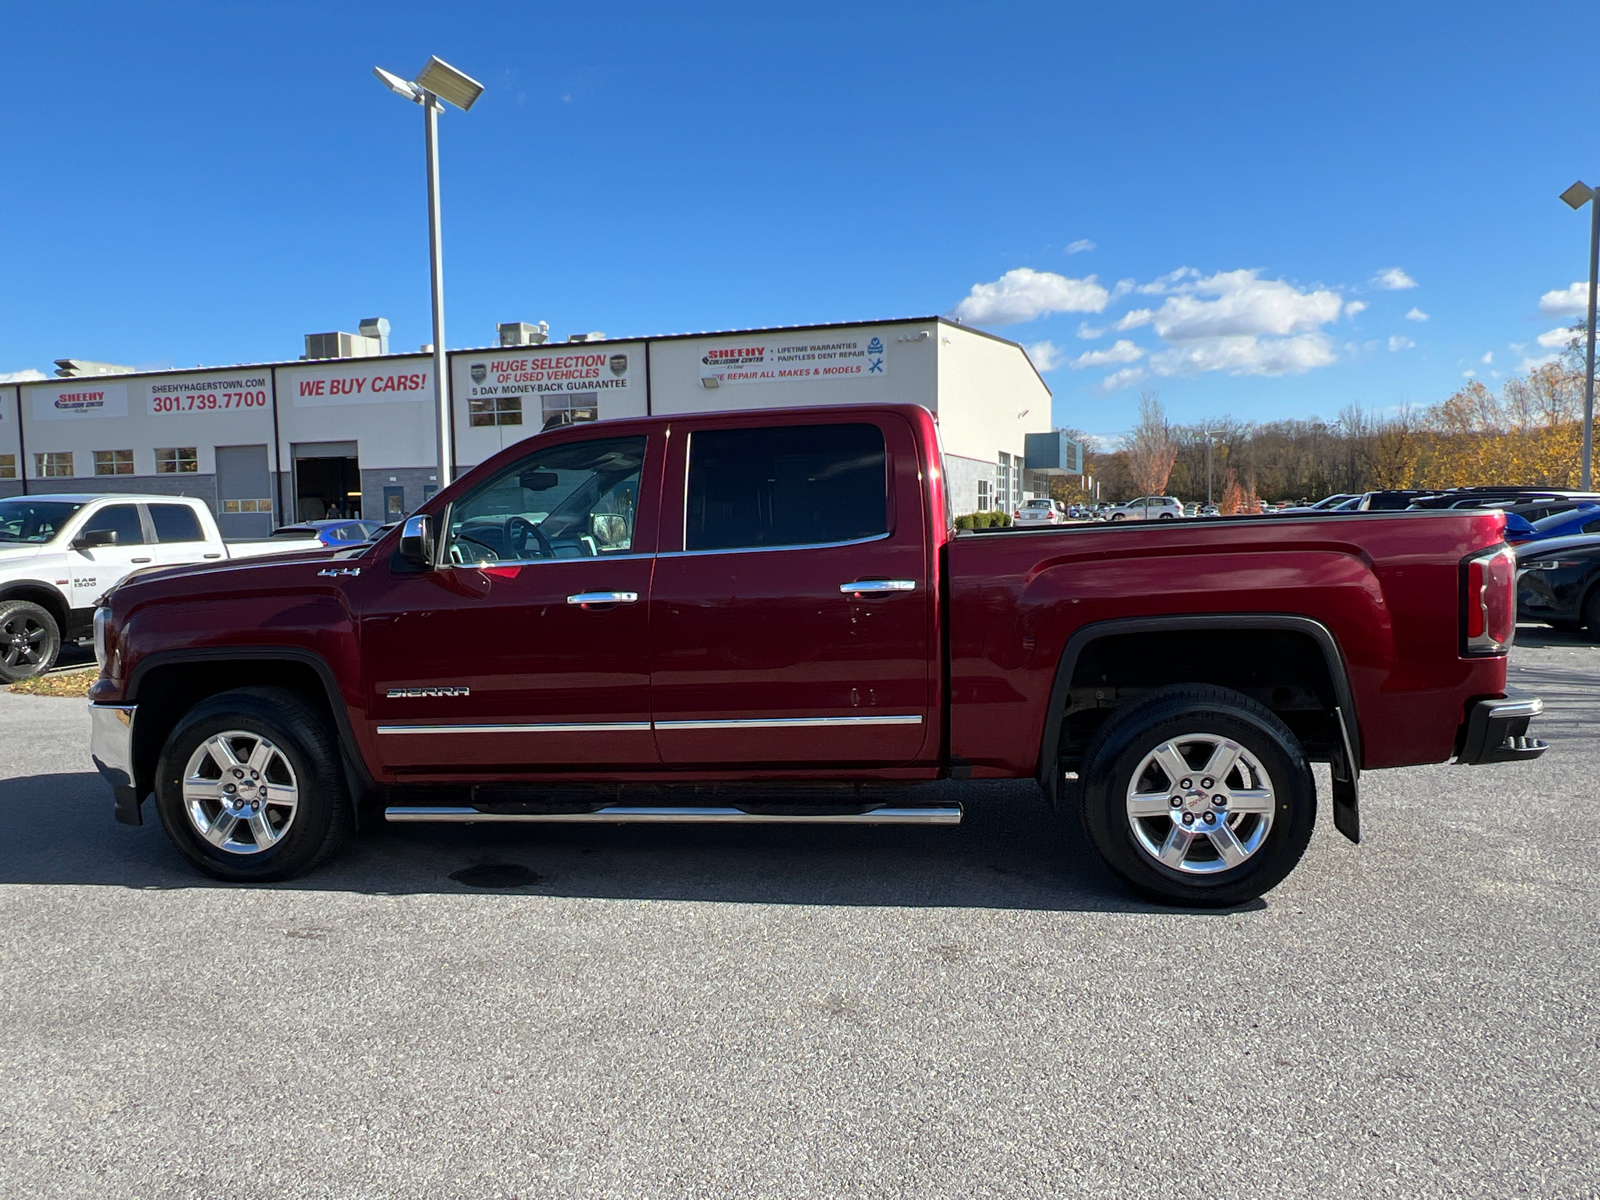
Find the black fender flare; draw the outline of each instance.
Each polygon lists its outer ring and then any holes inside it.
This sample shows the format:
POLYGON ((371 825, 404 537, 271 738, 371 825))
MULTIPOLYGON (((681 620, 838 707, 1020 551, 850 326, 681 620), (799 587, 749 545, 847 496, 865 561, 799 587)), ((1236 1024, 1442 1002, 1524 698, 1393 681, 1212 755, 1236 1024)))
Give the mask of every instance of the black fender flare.
POLYGON ((1071 682, 1082 651, 1093 642, 1109 636, 1181 631, 1224 630, 1265 630, 1293 632, 1311 638, 1323 654, 1334 692, 1335 712, 1345 744, 1331 765, 1334 779, 1334 818, 1337 828, 1353 841, 1359 842, 1359 813, 1358 782, 1362 758, 1358 716, 1342 652, 1332 632, 1321 622, 1305 615, 1277 613, 1233 613, 1120 618, 1086 624, 1073 633, 1062 650, 1050 696, 1038 757, 1036 779, 1053 807, 1060 802, 1059 739, 1071 682))
POLYGON ((129 679, 123 703, 139 705, 139 687, 153 670, 182 665, 237 661, 288 661, 309 667, 319 680, 336 726, 351 801, 359 809, 362 797, 374 791, 376 784, 360 754, 348 713, 335 673, 322 656, 304 647, 257 645, 245 647, 211 647, 154 652, 139 661, 129 679))

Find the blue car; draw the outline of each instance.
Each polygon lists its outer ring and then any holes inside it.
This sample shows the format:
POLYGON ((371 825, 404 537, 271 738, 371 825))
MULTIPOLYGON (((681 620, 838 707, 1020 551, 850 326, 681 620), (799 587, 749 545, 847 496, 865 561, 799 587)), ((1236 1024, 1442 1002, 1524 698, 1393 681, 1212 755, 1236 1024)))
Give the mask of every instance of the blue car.
POLYGON ((1514 545, 1551 538, 1600 533, 1600 505, 1588 504, 1576 508, 1552 514, 1536 521, 1525 531, 1512 530, 1508 515, 1507 538, 1514 545))
POLYGON ((370 540, 380 527, 380 522, 344 518, 302 522, 274 530, 271 538, 300 539, 318 538, 327 547, 346 547, 361 544, 370 540))

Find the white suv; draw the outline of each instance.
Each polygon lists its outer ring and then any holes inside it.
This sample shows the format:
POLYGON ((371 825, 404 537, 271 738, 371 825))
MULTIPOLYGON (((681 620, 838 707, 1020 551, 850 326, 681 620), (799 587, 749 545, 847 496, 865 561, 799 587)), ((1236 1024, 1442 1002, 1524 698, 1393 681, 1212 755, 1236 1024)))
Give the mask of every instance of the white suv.
POLYGON ((1185 516, 1185 510, 1181 501, 1174 497, 1166 496, 1147 496, 1132 500, 1113 508, 1109 515, 1110 521, 1168 519, 1177 519, 1185 516))

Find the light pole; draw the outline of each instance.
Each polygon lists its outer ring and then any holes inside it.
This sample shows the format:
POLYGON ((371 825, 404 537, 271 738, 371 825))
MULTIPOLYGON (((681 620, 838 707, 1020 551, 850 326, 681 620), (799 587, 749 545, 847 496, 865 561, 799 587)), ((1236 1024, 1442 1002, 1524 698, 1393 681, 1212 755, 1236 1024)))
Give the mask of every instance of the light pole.
POLYGON ((1592 489, 1591 469, 1594 403, 1597 277, 1600 273, 1600 201, 1596 200, 1596 190, 1578 180, 1559 197, 1576 211, 1587 201, 1591 208, 1591 234, 1587 320, 1586 379, 1581 458, 1581 488, 1585 491, 1592 489))
POLYGON ((1211 506, 1213 502, 1213 493, 1212 451, 1214 439, 1214 434, 1218 431, 1204 430, 1203 432, 1207 440, 1207 505, 1211 506))
POLYGON ((436 404, 438 483, 441 490, 453 481, 454 467, 451 437, 451 404, 446 362, 437 122, 444 100, 467 112, 483 92, 483 86, 436 57, 432 57, 412 82, 376 66, 373 74, 394 92, 424 107, 429 221, 435 400, 436 404))

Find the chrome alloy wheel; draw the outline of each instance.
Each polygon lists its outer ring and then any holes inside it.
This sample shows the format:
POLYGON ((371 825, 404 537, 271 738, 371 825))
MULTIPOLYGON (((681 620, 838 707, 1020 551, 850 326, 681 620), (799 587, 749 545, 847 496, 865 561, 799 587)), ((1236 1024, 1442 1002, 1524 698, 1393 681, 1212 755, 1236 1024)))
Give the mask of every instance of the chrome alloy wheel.
POLYGON ((183 806, 194 828, 208 843, 226 852, 243 855, 259 853, 277 845, 293 822, 300 797, 294 770, 280 747, 258 734, 241 731, 226 731, 208 738, 191 755, 182 780, 183 806))
POLYGON ((1217 734, 1185 734, 1154 747, 1134 772, 1127 791, 1126 812, 1135 841, 1145 853, 1166 867, 1186 873, 1213 874, 1240 866, 1261 848, 1271 827, 1276 806, 1273 782, 1258 760, 1237 742, 1217 734))

